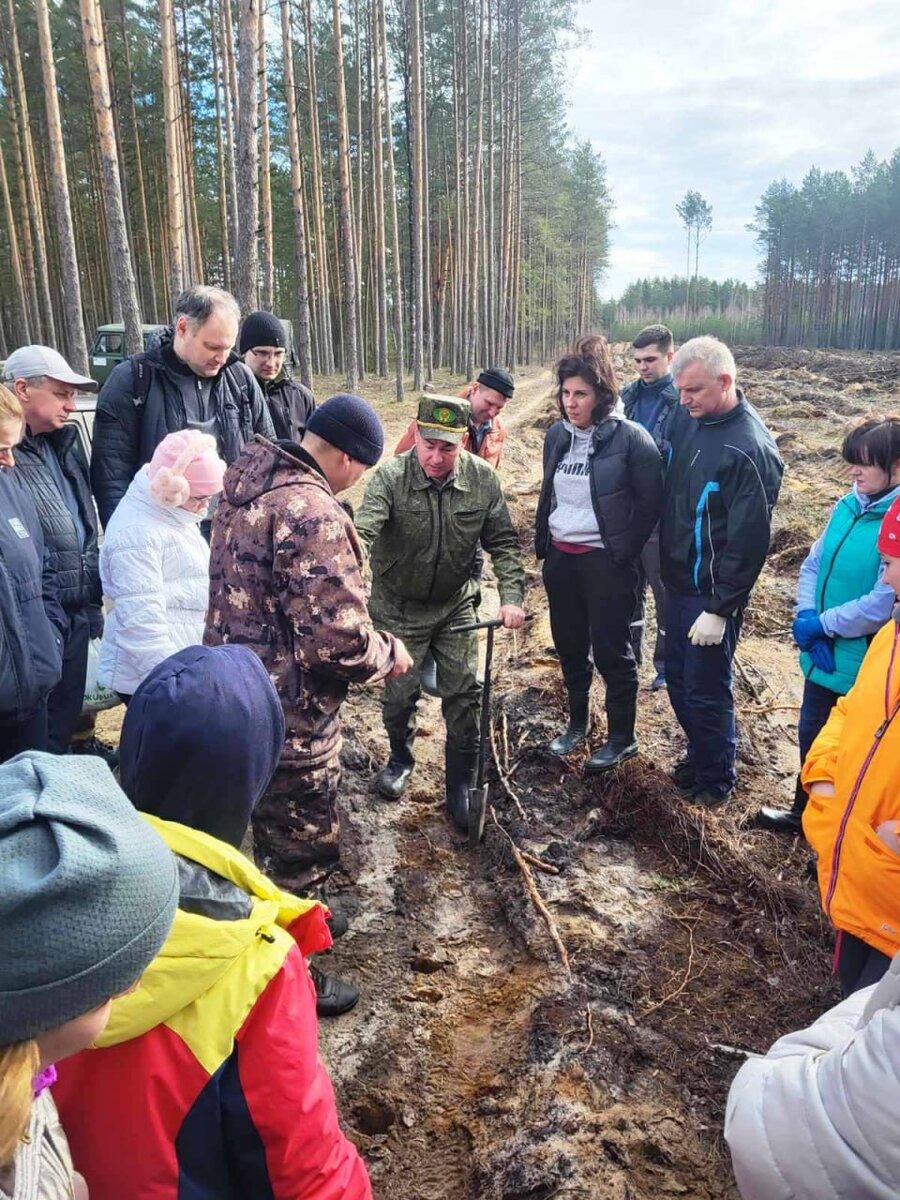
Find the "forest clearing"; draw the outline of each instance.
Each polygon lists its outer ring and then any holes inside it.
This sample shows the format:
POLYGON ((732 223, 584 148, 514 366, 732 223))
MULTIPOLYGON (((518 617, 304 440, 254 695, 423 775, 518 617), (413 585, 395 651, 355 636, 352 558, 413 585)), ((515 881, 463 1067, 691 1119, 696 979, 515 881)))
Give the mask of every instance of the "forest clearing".
MULTIPOLYGON (((351 918, 351 929, 329 956, 329 969, 356 981, 364 996, 354 1013, 321 1026, 321 1050, 334 1078, 342 1121, 365 1155, 380 1200, 550 1200, 647 1200, 659 1196, 736 1197, 721 1129, 727 1088, 746 1052, 764 1052, 779 1035, 810 1022, 838 999, 830 968, 831 937, 822 918, 804 843, 740 827, 759 803, 788 803, 796 769, 795 727, 802 680, 789 632, 798 566, 846 483, 838 449, 846 425, 868 413, 890 414, 900 406, 900 355, 753 348, 737 352, 739 382, 774 434, 786 465, 769 560, 753 594, 737 656, 739 787, 725 808, 708 813, 686 805, 665 773, 681 753, 681 737, 665 693, 650 694, 645 663, 638 712, 641 755, 600 781, 581 777, 582 752, 561 763, 543 749, 562 723, 563 691, 531 544, 544 429, 553 416, 549 372, 531 372, 519 377, 502 475, 529 567, 528 607, 535 616, 522 635, 497 637, 490 802, 494 810, 481 848, 471 851, 443 814, 442 731, 438 700, 423 698, 416 774, 404 799, 392 805, 375 796, 370 779, 386 753, 377 691, 353 690, 344 718, 345 878, 331 881, 332 895, 351 918), (569 975, 534 903, 513 846, 523 855, 569 960, 569 975)), ((408 422, 408 409, 368 391, 384 420, 389 447, 408 422)), ((621 377, 631 374, 623 345, 614 354, 621 377)), ((115 709, 102 720, 108 732, 121 717, 115 709)))

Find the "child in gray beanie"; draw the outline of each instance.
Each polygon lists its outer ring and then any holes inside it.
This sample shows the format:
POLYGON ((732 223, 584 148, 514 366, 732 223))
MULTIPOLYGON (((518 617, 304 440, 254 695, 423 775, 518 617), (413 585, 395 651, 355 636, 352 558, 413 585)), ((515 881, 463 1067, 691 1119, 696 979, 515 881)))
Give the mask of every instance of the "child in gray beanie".
POLYGON ((134 984, 165 941, 174 917, 178 895, 176 864, 170 850, 127 801, 102 759, 27 752, 0 766, 0 1199, 41 1200, 87 1195, 73 1168, 48 1088, 55 1078, 53 1063, 92 1044, 108 1020, 111 1000, 134 984))

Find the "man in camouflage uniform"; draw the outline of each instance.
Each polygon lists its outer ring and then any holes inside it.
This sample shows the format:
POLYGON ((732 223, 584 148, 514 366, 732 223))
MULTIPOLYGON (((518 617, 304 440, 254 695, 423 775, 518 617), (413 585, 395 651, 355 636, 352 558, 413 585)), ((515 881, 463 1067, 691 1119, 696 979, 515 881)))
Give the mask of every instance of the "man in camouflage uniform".
POLYGON ((375 780, 379 791, 388 798, 398 798, 407 785, 414 765, 412 750, 422 662, 430 648, 437 665, 437 683, 447 728, 446 763, 447 807, 459 828, 467 830, 468 792, 474 781, 478 755, 480 690, 477 680, 477 635, 451 633, 452 627, 474 621, 480 586, 471 577, 472 560, 479 541, 492 556, 501 602, 499 616, 510 629, 523 625, 524 575, 516 532, 512 525, 497 473, 483 460, 463 450, 462 441, 469 424, 469 403, 459 398, 425 396, 419 404, 414 448, 382 464, 372 476, 356 519, 357 530, 370 555, 372 582, 370 609, 377 622, 404 640, 415 666, 405 677, 390 680, 384 690, 384 720, 390 743, 390 759, 375 780))
POLYGON ((339 858, 339 818, 336 800, 340 774, 340 709, 350 682, 375 682, 401 675, 412 663, 401 642, 390 633, 377 632, 368 615, 361 571, 363 556, 353 523, 336 497, 379 460, 383 447, 383 432, 375 412, 359 397, 344 395, 329 399, 312 414, 300 445, 285 441, 275 444, 259 438, 245 449, 227 473, 212 532, 210 599, 204 642, 237 642, 250 646, 262 659, 278 690, 284 708, 287 732, 283 755, 276 775, 253 815, 254 842, 278 882, 294 891, 311 882, 339 858))

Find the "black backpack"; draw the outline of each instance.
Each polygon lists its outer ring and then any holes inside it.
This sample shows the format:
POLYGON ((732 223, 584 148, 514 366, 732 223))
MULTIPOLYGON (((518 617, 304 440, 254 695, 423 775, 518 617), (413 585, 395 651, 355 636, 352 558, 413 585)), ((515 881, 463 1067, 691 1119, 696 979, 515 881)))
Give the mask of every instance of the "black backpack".
POLYGON ((142 407, 146 401, 151 385, 152 373, 147 354, 144 352, 133 355, 130 359, 132 375, 132 396, 137 407, 142 407))

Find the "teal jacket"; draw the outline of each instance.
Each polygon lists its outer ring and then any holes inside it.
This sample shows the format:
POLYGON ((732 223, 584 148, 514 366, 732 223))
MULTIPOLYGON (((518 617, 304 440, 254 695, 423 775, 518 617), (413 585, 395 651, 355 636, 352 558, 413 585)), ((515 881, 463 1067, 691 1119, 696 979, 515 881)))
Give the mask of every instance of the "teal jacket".
POLYGON ((524 574, 517 533, 511 521, 497 472, 483 460, 465 451, 459 457, 455 478, 439 491, 424 474, 414 448, 381 464, 372 474, 354 523, 370 557, 374 594, 383 589, 400 599, 438 606, 446 602, 470 582, 473 558, 480 542, 491 556, 502 604, 523 604, 524 574))
POLYGON ((893 603, 892 591, 879 583, 881 561, 877 548, 877 539, 881 521, 897 492, 893 491, 865 507, 854 493, 845 496, 836 505, 822 539, 814 546, 801 571, 798 608, 815 607, 827 631, 831 635, 836 667, 834 673, 826 673, 815 667, 806 651, 800 654, 801 669, 809 680, 841 695, 846 694, 853 685, 872 636, 889 617, 893 603), (804 575, 809 576, 811 566, 815 571, 814 603, 810 605, 805 598, 804 575))

